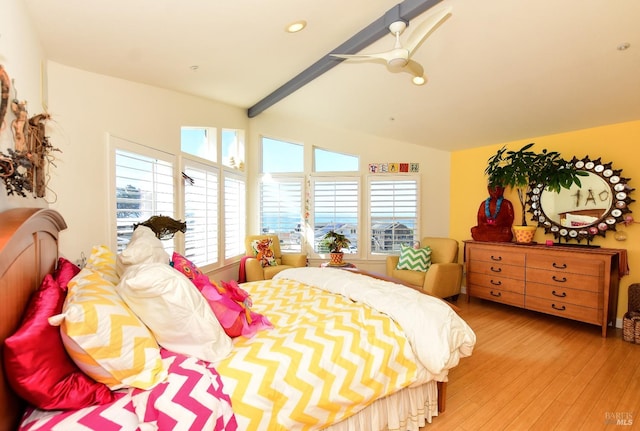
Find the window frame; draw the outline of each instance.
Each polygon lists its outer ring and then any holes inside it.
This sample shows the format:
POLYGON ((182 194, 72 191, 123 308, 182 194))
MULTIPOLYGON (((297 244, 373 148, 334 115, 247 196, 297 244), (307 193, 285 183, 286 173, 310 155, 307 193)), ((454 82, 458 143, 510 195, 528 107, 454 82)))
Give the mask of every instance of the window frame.
MULTIPOLYGON (((160 160, 171 165, 172 171, 172 214, 162 214, 175 218, 178 211, 177 203, 180 199, 177 189, 177 185, 175 180, 177 171, 176 157, 170 153, 125 139, 108 133, 109 169, 109 194, 108 203, 111 216, 109 218, 109 241, 110 247, 114 252, 118 250, 118 229, 117 206, 117 169, 116 155, 119 150, 143 157, 160 160)), ((172 250, 179 250, 179 245, 175 238, 163 241, 166 249, 172 250)))
POLYGON ((368 216, 366 221, 367 243, 367 249, 366 258, 369 260, 384 260, 387 256, 400 254, 400 250, 392 250, 387 253, 377 252, 374 253, 370 244, 374 224, 372 218, 372 182, 377 181, 393 182, 396 181, 415 181, 415 190, 416 198, 415 209, 416 213, 414 233, 414 238, 419 241, 421 238, 421 194, 420 190, 421 182, 421 178, 419 173, 410 173, 406 174, 375 174, 366 176, 367 198, 366 208, 368 216))
MULTIPOLYGON (((217 239, 216 250, 216 260, 203 263, 196 263, 200 269, 206 271, 222 266, 223 239, 221 237, 221 220, 223 207, 220 203, 222 176, 220 164, 205 160, 187 153, 182 153, 180 157, 180 165, 181 173, 186 173, 188 164, 193 165, 193 169, 201 169, 209 173, 213 173, 217 176, 216 193, 216 214, 215 235, 217 239)), ((190 186, 186 184, 187 180, 183 178, 181 182, 180 211, 183 220, 187 221, 187 215, 186 188, 190 186)), ((185 233, 182 245, 182 254, 188 258, 187 253, 187 233, 185 233)), ((186 228, 189 229, 189 223, 186 228)))
POLYGON ((274 175, 283 175, 287 174, 304 175, 306 170, 305 158, 306 148, 306 144, 297 142, 290 140, 286 140, 269 136, 262 135, 259 139, 260 139, 260 146, 259 150, 260 154, 260 158, 259 173, 263 175, 269 174, 274 175), (292 146, 299 147, 302 149, 301 160, 296 162, 301 162, 301 170, 289 171, 265 171, 264 143, 265 139, 276 142, 279 142, 283 144, 288 144, 292 146))
POLYGON ((247 219, 246 215, 247 203, 247 193, 248 183, 245 173, 226 167, 222 167, 221 189, 220 202, 222 202, 223 208, 221 212, 221 232, 224 232, 224 236, 221 238, 224 245, 221 251, 220 259, 225 266, 236 262, 246 253, 244 244, 247 232, 247 219), (226 186, 226 179, 231 179, 242 184, 244 188, 244 193, 242 197, 239 201, 240 205, 236 212, 236 216, 241 216, 243 217, 240 223, 238 223, 239 229, 237 233, 238 245, 237 254, 232 255, 228 255, 227 228, 227 195, 229 192, 226 186))
MULTIPOLYGON (((306 224, 304 216, 305 210, 306 182, 305 177, 298 174, 262 174, 258 183, 258 188, 257 193, 259 197, 258 222, 259 232, 264 234, 263 217, 263 185, 267 183, 290 184, 299 184, 300 188, 298 222, 299 222, 300 246, 299 250, 287 248, 281 244, 281 250, 285 253, 304 253, 307 251, 306 230, 306 224)), ((272 232, 280 237, 280 231, 272 232)))
POLYGON ((309 228, 307 236, 308 240, 308 254, 318 259, 328 259, 328 253, 318 253, 316 250, 316 219, 315 217, 317 204, 315 198, 316 182, 344 182, 355 181, 357 190, 357 196, 355 200, 356 214, 356 232, 355 236, 356 240, 356 244, 351 246, 357 246, 357 252, 348 256, 357 259, 362 255, 361 245, 362 243, 362 203, 363 196, 362 177, 359 173, 350 175, 345 173, 339 176, 322 173, 323 174, 314 174, 310 175, 308 196, 309 216, 306 221, 309 228))

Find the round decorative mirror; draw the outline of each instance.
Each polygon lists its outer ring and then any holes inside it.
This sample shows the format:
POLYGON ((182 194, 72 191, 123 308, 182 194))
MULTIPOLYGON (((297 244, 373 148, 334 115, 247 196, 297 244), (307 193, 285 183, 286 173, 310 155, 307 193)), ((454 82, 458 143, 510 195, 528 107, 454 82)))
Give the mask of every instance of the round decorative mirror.
POLYGON ((614 170, 611 163, 602 163, 600 159, 591 161, 588 156, 582 159, 573 158, 571 162, 577 169, 585 171, 587 176, 580 176, 581 187, 574 185, 569 189, 562 189, 559 194, 545 189, 543 184, 532 186, 528 195, 528 207, 538 225, 545 228, 545 233, 551 233, 559 240, 575 240, 579 242, 585 238, 589 243, 596 235, 605 236, 607 232, 616 229, 616 224, 624 221, 624 214, 630 213, 629 204, 635 201, 628 196, 634 189, 629 187, 627 183, 630 179, 621 177, 621 170, 614 170))

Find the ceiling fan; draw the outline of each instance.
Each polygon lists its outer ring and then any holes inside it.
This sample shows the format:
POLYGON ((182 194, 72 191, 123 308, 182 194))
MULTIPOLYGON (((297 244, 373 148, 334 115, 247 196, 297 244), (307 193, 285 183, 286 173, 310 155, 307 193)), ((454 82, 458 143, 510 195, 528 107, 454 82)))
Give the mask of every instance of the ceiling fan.
POLYGON ((331 54, 331 56, 348 60, 352 60, 373 61, 385 64, 391 72, 407 72, 413 75, 412 82, 417 85, 422 85, 427 81, 424 77, 424 69, 419 63, 411 59, 412 54, 435 29, 451 15, 451 8, 445 8, 430 14, 423 23, 416 28, 408 38, 406 43, 403 47, 400 38, 407 26, 407 22, 400 18, 389 25, 389 30, 395 38, 395 44, 392 50, 379 53, 365 54, 331 54))

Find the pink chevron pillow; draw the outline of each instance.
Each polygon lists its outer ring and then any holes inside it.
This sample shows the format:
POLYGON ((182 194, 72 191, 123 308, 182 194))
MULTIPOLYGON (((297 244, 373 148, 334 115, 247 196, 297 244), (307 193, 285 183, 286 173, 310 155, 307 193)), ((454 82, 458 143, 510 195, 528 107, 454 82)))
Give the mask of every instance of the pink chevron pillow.
POLYGON ((114 400, 114 394, 104 384, 96 382, 83 373, 67 355, 60 334, 59 328, 51 326, 46 319, 61 312, 68 282, 80 271, 78 267, 64 258, 59 258, 58 268, 53 275, 46 275, 39 289, 34 293, 27 308, 23 321, 17 332, 5 340, 4 354, 6 373, 9 382, 16 393, 31 404, 43 410, 78 409, 92 405, 109 403, 114 400))
POLYGON ((249 338, 262 329, 272 329, 272 325, 266 317, 251 310, 252 303, 249 294, 238 286, 235 281, 223 282, 219 286, 211 282, 209 278, 194 264, 188 259, 178 253, 174 252, 172 258, 171 265, 190 279, 206 299, 225 332, 231 337, 245 336, 249 338))

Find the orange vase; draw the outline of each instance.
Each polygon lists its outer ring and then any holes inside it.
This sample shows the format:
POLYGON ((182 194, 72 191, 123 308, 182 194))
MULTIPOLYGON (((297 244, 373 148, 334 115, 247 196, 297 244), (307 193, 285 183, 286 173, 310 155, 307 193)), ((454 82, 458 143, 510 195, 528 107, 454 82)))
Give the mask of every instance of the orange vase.
POLYGON ((536 232, 537 228, 536 226, 520 226, 514 225, 512 227, 516 242, 522 244, 527 244, 532 243, 536 232))

